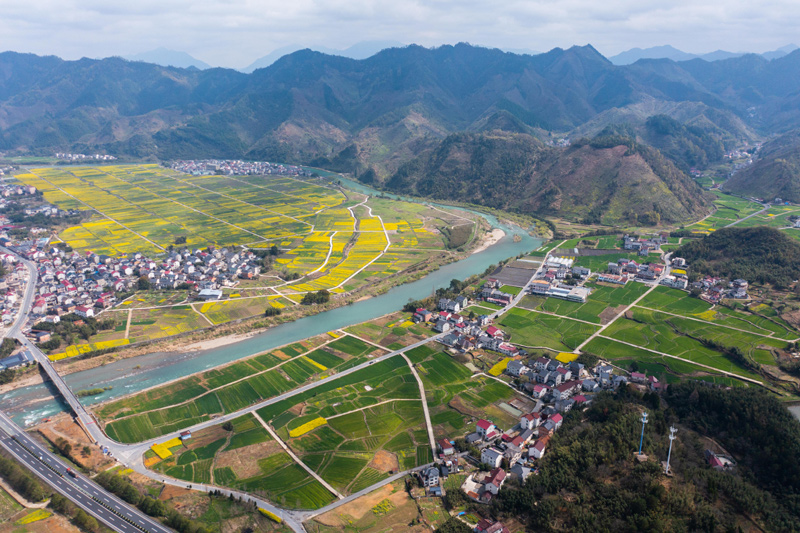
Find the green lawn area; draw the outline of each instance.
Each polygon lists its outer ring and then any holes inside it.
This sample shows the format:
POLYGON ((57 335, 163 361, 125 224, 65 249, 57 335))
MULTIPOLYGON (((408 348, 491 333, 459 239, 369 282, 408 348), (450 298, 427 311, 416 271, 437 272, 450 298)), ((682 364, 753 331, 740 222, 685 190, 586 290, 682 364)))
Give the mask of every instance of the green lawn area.
POLYGON ((506 333, 511 335, 511 341, 517 344, 528 346, 546 347, 559 351, 571 351, 598 329, 597 327, 587 324, 564 318, 537 313, 518 308, 515 308, 498 318, 498 324, 506 333))

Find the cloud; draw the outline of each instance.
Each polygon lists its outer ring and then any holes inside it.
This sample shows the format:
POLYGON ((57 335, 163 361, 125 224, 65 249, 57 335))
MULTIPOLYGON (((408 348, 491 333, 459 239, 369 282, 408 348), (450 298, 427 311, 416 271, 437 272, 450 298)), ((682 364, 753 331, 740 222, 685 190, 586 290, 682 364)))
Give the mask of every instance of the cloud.
POLYGON ((608 55, 630 48, 669 44, 690 52, 705 52, 717 49, 763 51, 793 42, 800 17, 795 0, 721 0, 605 0, 412 0, 400 2, 393 0, 225 0, 221 1, 173 0, 141 0, 122 2, 103 0, 6 0, 0 4, 0 48, 73 58, 132 54, 160 46, 185 51, 209 63, 227 66, 241 66, 277 48, 293 43, 343 48, 364 40, 392 40, 429 46, 462 41, 505 48, 524 48, 541 50, 590 43, 608 55))

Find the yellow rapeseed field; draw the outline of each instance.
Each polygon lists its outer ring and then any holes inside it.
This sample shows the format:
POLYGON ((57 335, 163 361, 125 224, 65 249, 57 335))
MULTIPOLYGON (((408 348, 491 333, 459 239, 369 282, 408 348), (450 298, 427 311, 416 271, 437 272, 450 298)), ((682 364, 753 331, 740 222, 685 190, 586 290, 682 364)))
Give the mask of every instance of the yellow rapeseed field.
POLYGON ((289 435, 292 439, 303 435, 323 425, 327 424, 327 420, 321 416, 310 421, 305 423, 298 427, 294 429, 289 431, 289 435))

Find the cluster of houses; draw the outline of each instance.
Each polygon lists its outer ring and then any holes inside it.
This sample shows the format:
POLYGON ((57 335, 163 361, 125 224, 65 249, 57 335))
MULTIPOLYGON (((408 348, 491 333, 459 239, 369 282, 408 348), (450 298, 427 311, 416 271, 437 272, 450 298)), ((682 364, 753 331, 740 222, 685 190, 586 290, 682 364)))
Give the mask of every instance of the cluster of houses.
POLYGON ((498 305, 500 305, 504 307, 511 303, 514 298, 513 294, 503 292, 499 290, 501 283, 498 279, 490 278, 483 285, 480 295, 483 300, 498 305))
POLYGON ((710 303, 715 304, 719 303, 722 299, 749 299, 748 291, 749 283, 743 279, 738 279, 728 282, 718 277, 706 276, 704 279, 691 283, 691 289, 697 289, 701 291, 700 298, 710 303))
POLYGON ((0 196, 7 198, 17 196, 28 196, 35 195, 37 191, 35 187, 22 184, 0 184, 0 196))
POLYGON ((443 344, 462 353, 466 353, 476 349, 483 349, 492 350, 510 356, 517 356, 520 352, 516 347, 505 341, 505 336, 503 332, 491 324, 488 315, 480 315, 471 319, 458 313, 469 304, 469 300, 462 295, 454 299, 440 299, 438 305, 439 311, 435 313, 423 308, 417 309, 411 319, 416 323, 433 323, 434 331, 447 334, 438 340, 443 344))
POLYGON ((662 244, 666 244, 668 242, 668 238, 666 234, 662 234, 647 238, 639 238, 626 235, 623 236, 623 248, 626 250, 637 251, 640 256, 647 256, 652 251, 660 251, 662 244))
MULTIPOLYGON (((496 496, 508 478, 516 479, 523 481, 536 471, 536 461, 543 457, 550 438, 563 424, 563 416, 553 411, 525 413, 520 418, 518 424, 508 431, 503 431, 490 421, 483 419, 477 421, 474 432, 467 436, 466 443, 480 448, 480 463, 484 465, 488 472, 472 474, 465 481, 462 488, 469 497, 478 502, 487 503, 496 496)), ((443 455, 446 449, 446 440, 438 442, 443 455)))
POLYGON ((616 262, 609 262, 607 268, 607 273, 598 274, 597 281, 624 285, 631 279, 636 281, 647 282, 655 281, 662 277, 665 271, 665 265, 658 263, 637 263, 636 261, 625 258, 621 258, 616 262))
MULTIPOLYGON (((183 284, 198 291, 200 299, 218 299, 222 294, 219 288, 234 286, 238 279, 252 279, 260 274, 260 259, 252 252, 223 249, 171 251, 158 260, 148 258, 139 253, 128 256, 113 257, 89 252, 82 254, 76 252, 68 253, 59 248, 48 246, 46 239, 37 243, 22 243, 9 248, 37 264, 39 276, 36 295, 32 308, 34 322, 48 315, 57 317, 67 313, 74 313, 82 317, 93 317, 97 311, 107 308, 116 303, 115 293, 133 290, 141 277, 146 278, 154 289, 175 289, 183 284)), ((0 283, 0 295, 4 295, 2 317, 4 323, 11 323, 15 315, 12 311, 21 297, 24 265, 16 262, 13 255, 7 254, 0 257, 8 266, 9 274, 0 283)))
POLYGON ((311 176, 312 173, 297 166, 266 162, 258 162, 234 160, 188 160, 174 162, 170 168, 178 171, 194 175, 211 175, 215 174, 232 175, 263 175, 274 174, 288 176, 311 176))
POLYGON ((69 161, 112 161, 117 159, 117 157, 106 154, 95 154, 67 153, 56 153, 55 156, 57 159, 69 161))
MULTIPOLYGON (((480 456, 470 458, 475 462, 484 465, 483 471, 470 475, 461 486, 465 493, 476 502, 487 503, 496 496, 508 478, 524 481, 527 477, 538 472, 536 462, 544 457, 550 439, 563 423, 563 414, 574 406, 585 407, 592 401, 582 394, 617 388, 632 383, 641 388, 660 392, 662 385, 656 377, 634 372, 629 376, 614 375, 611 365, 601 363, 589 370, 577 362, 566 364, 543 357, 525 363, 519 360, 510 361, 506 372, 512 376, 526 378, 523 389, 542 401, 530 412, 520 415, 519 422, 512 429, 504 431, 489 420, 481 419, 476 422, 475 430, 466 436, 466 444, 480 449, 480 456)), ((468 452, 458 453, 452 440, 442 439, 437 442, 439 453, 435 465, 420 471, 419 476, 429 495, 442 495, 441 482, 455 472, 460 472, 464 463, 460 461, 468 452)))

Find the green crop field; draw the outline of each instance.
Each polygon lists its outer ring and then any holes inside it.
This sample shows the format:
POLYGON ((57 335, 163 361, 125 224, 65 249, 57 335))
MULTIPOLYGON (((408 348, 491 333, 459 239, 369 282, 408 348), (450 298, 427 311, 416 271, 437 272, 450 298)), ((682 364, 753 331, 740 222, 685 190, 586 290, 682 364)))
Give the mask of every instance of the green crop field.
POLYGON ((755 312, 743 309, 732 309, 722 305, 713 306, 684 292, 664 287, 658 287, 637 304, 638 306, 695 318, 711 324, 728 326, 731 328, 742 329, 752 333, 788 340, 796 338, 799 334, 795 329, 779 317, 773 309, 765 304, 757 306, 755 312))
POLYGON ((598 329, 595 326, 563 318, 533 312, 518 308, 515 308, 498 318, 499 325, 506 333, 511 335, 511 341, 524 346, 545 347, 560 351, 571 351, 598 329))
POLYGON ((706 346, 696 339, 708 339, 719 343, 727 347, 739 347, 747 357, 760 364, 774 364, 774 359, 768 350, 769 347, 782 347, 786 344, 769 338, 732 330, 638 308, 634 308, 632 319, 620 318, 605 330, 604 336, 675 356, 747 377, 760 380, 759 376, 725 355, 706 346))
MULTIPOLYGON (((354 359, 346 360, 320 348, 305 355, 309 348, 299 345, 281 349, 281 354, 293 356, 292 360, 282 361, 276 355, 267 354, 235 363, 222 369, 207 371, 199 376, 184 379, 172 384, 103 405, 98 410, 98 414, 105 419, 111 419, 105 428, 111 437, 122 442, 137 442, 162 435, 207 419, 211 415, 218 413, 231 413, 258 402, 288 391, 312 379, 319 379, 323 371, 318 365, 328 368, 345 368, 359 362, 354 359)), ((328 345, 333 347, 339 340, 347 341, 336 345, 356 353, 371 352, 374 348, 353 337, 344 337, 328 345)))
POLYGON ((706 233, 711 230, 719 229, 748 216, 764 208, 760 204, 748 200, 725 194, 719 191, 712 191, 717 197, 714 202, 717 209, 712 215, 697 223, 687 226, 687 229, 701 233, 706 233))
POLYGON ((331 348, 345 353, 355 357, 361 357, 376 350, 376 348, 352 336, 344 336, 332 342, 328 346, 331 348))

